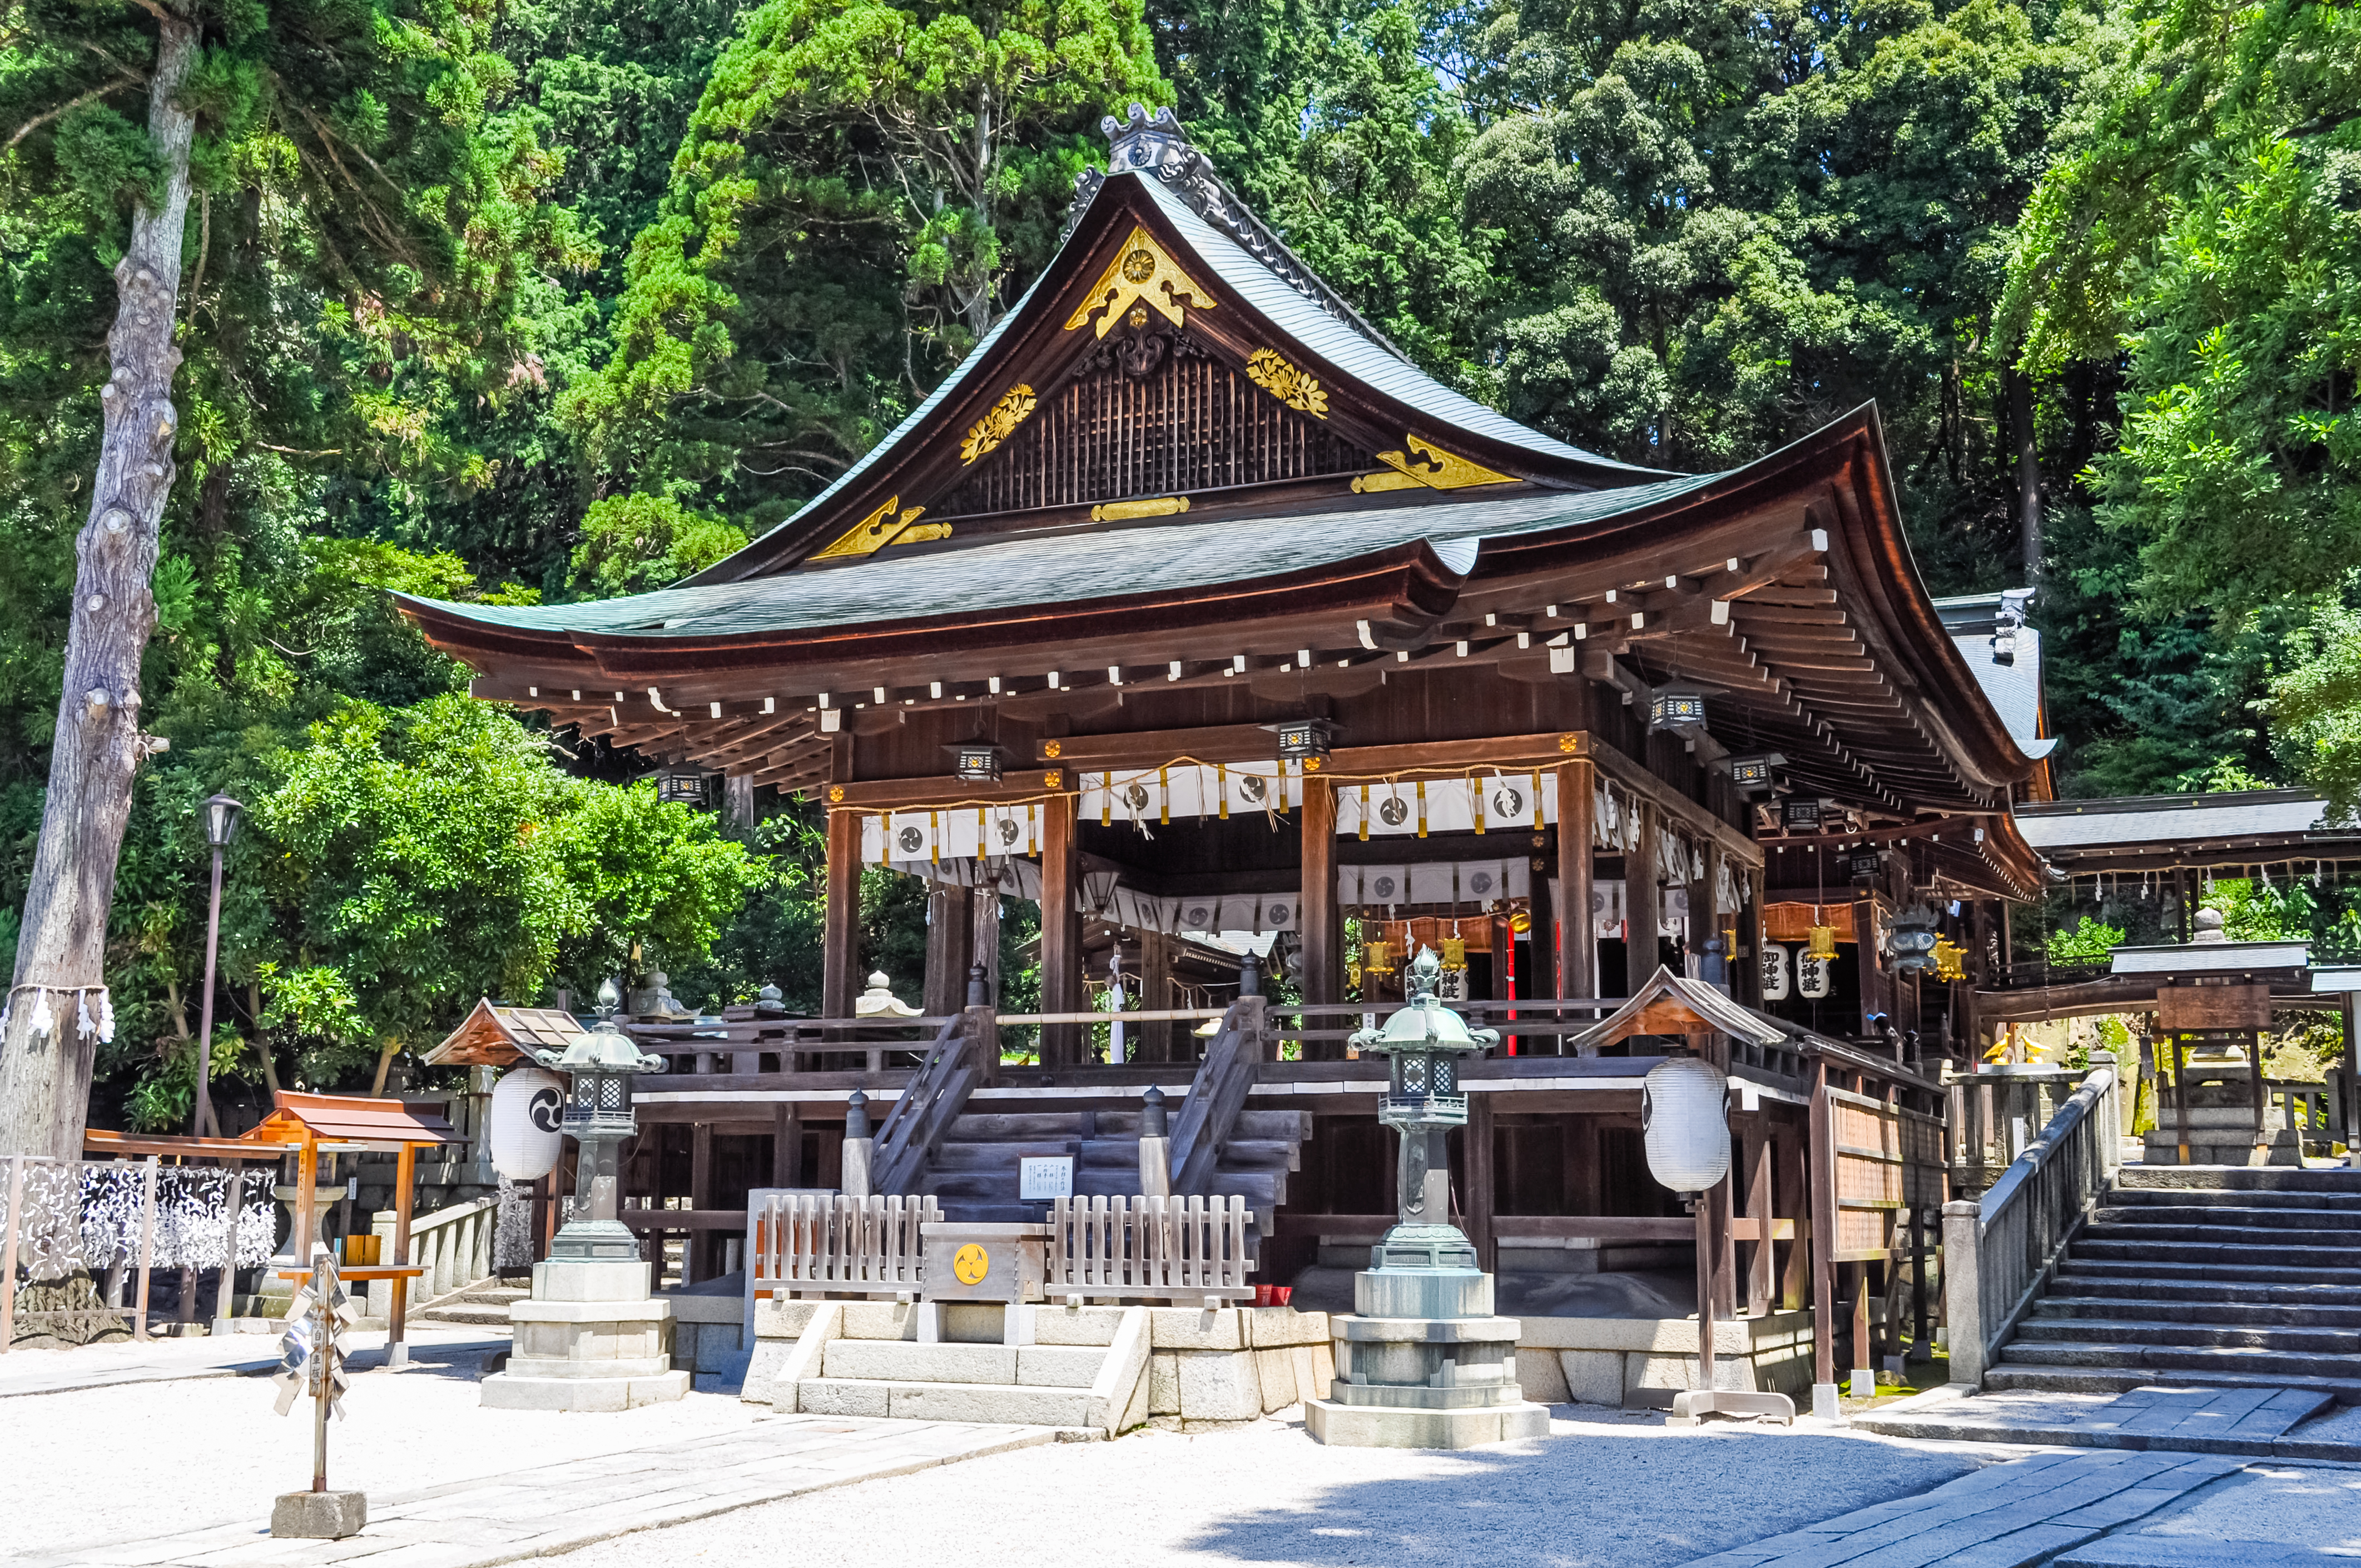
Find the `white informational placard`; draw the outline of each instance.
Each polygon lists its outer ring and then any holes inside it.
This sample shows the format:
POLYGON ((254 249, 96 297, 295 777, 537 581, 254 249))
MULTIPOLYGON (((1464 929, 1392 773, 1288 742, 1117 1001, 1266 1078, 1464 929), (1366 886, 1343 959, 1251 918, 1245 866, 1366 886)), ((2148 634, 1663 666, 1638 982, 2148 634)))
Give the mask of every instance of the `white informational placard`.
POLYGON ((1038 1157, 1019 1158, 1020 1201, 1044 1201, 1058 1198, 1071 1198, 1073 1194, 1074 1158, 1071 1157, 1038 1157))

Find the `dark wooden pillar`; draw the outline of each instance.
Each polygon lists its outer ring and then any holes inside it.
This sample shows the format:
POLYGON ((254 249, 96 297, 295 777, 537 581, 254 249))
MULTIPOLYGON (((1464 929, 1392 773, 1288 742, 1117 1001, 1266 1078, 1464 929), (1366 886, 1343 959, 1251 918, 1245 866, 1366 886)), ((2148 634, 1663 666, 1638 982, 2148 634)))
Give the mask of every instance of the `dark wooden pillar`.
POLYGON ((859 958, 858 946, 861 814, 851 810, 831 810, 828 818, 821 1015, 836 1019, 852 1016, 859 958))
POLYGON ((1815 1385, 1834 1387, 1837 1382, 1834 1354, 1836 1272, 1833 1258, 1837 1230, 1832 1176, 1834 1152, 1827 1096, 1828 1076, 1825 1059, 1815 1062, 1814 1084, 1809 1110, 1809 1151, 1806 1172, 1812 1234, 1810 1245, 1811 1271, 1810 1291, 1814 1323, 1815 1385))
POLYGON ((1717 866, 1718 850, 1709 843, 1703 848, 1704 874, 1686 881, 1688 914, 1685 942, 1687 950, 1697 954, 1701 963, 1708 941, 1719 930, 1719 918, 1716 904, 1717 866))
POLYGON ((781 1188, 796 1188, 804 1185, 801 1179, 802 1131, 799 1108, 792 1102, 779 1102, 774 1109, 771 1185, 781 1188))
MULTIPOLYGON (((1002 895, 996 883, 972 889, 971 968, 980 963, 984 969, 984 1002, 996 1006, 1000 992, 1002 895)), ((961 1007, 967 1004, 964 976, 960 995, 961 1007)))
MULTIPOLYGON (((1139 947, 1138 971, 1144 1010, 1169 1010, 1176 1005, 1171 981, 1175 938, 1162 932, 1144 929, 1137 933, 1139 947)), ((1137 1025, 1140 1042, 1137 1060, 1151 1063, 1168 1063, 1176 1059, 1175 1042, 1191 1026, 1168 1020, 1137 1025)))
POLYGON ((1598 995, 1599 982, 1596 930, 1592 914, 1595 796, 1594 764, 1585 759, 1561 763, 1557 770, 1559 823, 1557 847, 1558 908, 1556 912, 1558 950, 1557 995, 1569 998, 1589 998, 1598 995))
POLYGON ((1892 1013, 1886 994, 1885 976, 1879 964, 1874 894, 1872 888, 1857 889, 1852 905, 1859 991, 1860 1035, 1866 1036, 1872 1033, 1868 1019, 1872 1013, 1892 1013))
POLYGON ((1633 803, 1638 817, 1638 848, 1625 856, 1626 959, 1623 996, 1634 996, 1660 966, 1659 932, 1661 922, 1658 874, 1657 813, 1653 804, 1643 800, 1633 803))
POLYGON ((1495 1224, 1496 1197, 1495 1120, 1489 1093, 1469 1095, 1469 1119, 1466 1130, 1466 1188, 1462 1202, 1466 1232, 1476 1251, 1479 1267, 1488 1271, 1497 1269, 1495 1224))
POLYGON ((964 1006, 967 980, 973 948, 973 924, 972 890, 961 886, 938 884, 929 894, 922 1012, 928 1016, 948 1016, 964 1006))
MULTIPOLYGON (((689 1199, 692 1212, 714 1208, 713 1130, 710 1123, 697 1122, 691 1126, 691 1179, 689 1199)), ((683 1284, 696 1284, 711 1276, 706 1251, 714 1233, 693 1229, 685 1233, 683 1249, 683 1284)))
POLYGON ((1742 905, 1735 920, 1739 948, 1731 953, 1733 996, 1743 1003, 1758 1009, 1762 1007, 1763 954, 1767 938, 1763 925, 1764 872, 1759 867, 1746 869, 1740 881, 1742 905))
POLYGON ((1747 1273, 1747 1315, 1758 1317, 1765 1315, 1773 1309, 1777 1280, 1773 1266, 1777 1207, 1774 1198, 1770 1128, 1767 1113, 1759 1113, 1744 1122, 1741 1169, 1747 1181, 1747 1212, 1755 1227, 1755 1239, 1747 1273))
MULTIPOLYGON (((1056 794, 1042 803, 1041 962, 1042 982, 1041 1011, 1049 1014, 1081 1012, 1083 985, 1081 917, 1075 901, 1078 880, 1075 849, 1075 797, 1056 794)), ((1072 1065, 1080 1058, 1082 1025, 1067 1024, 1042 1026, 1041 1064, 1045 1069, 1072 1065)))
MULTIPOLYGON (((1308 775, 1301 780, 1299 927, 1301 943, 1303 999, 1311 1003, 1334 1003, 1342 1000, 1342 921, 1336 889, 1334 788, 1326 779, 1308 775)), ((1342 1054, 1323 1048, 1317 1055, 1323 1058, 1342 1054)))

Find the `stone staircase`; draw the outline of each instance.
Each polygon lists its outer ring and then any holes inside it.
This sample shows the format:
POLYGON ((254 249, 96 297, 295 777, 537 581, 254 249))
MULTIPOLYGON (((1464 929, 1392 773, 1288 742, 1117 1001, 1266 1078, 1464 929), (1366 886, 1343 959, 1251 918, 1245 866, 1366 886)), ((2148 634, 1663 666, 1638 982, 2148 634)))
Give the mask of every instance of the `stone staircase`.
POLYGON ((2051 1280, 1987 1372, 1990 1389, 2114 1394, 2156 1384, 2303 1388, 2361 1405, 2361 1171, 2222 1167, 2125 1166, 2100 1206, 2072 1239, 2051 1280))
MULTIPOLYGON (((1080 1110, 1022 1113, 967 1112, 955 1119, 928 1161, 918 1189, 939 1199, 948 1221, 1041 1223, 1047 1220, 1048 1204, 1014 1202, 1008 1196, 1018 1190, 1018 1160, 1027 1157, 1074 1157, 1076 1196, 1140 1196, 1138 1159, 1140 1112, 1080 1110)), ((1312 1133, 1312 1116, 1304 1112, 1248 1110, 1239 1112, 1231 1135, 1221 1147, 1208 1192, 1242 1195, 1259 1223, 1265 1224, 1285 1201, 1288 1175, 1301 1167, 1300 1145, 1312 1133)))
POLYGON ((1027 1319, 1054 1343, 1005 1343, 1004 1308, 947 1304, 940 1309, 946 1337, 931 1343, 910 1337, 910 1307, 885 1303, 829 1301, 794 1304, 810 1312, 795 1351, 768 1395, 779 1407, 812 1414, 1049 1426, 1080 1436, 1108 1437, 1148 1419, 1148 1310, 1143 1307, 1070 1312, 1027 1310, 1027 1319), (783 1399, 783 1384, 793 1387, 793 1401, 783 1399))
POLYGON ((411 1323, 497 1328, 506 1332, 511 1326, 510 1303, 530 1298, 530 1275, 489 1276, 409 1314, 411 1323))

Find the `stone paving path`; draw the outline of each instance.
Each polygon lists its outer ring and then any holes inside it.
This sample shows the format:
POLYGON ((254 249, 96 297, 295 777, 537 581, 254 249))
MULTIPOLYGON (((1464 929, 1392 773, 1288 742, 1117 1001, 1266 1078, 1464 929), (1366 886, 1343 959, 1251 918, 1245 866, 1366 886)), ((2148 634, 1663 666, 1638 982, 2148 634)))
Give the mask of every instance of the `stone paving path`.
POLYGON ((302 1568, 329 1563, 365 1563, 367 1568, 476 1568, 566 1551, 625 1533, 672 1525, 738 1508, 1052 1442, 1053 1429, 784 1415, 729 1432, 529 1469, 510 1470, 369 1500, 368 1525, 360 1535, 339 1541, 274 1541, 267 1519, 218 1523, 140 1541, 91 1542, 39 1554, 0 1558, 0 1568, 302 1568))
POLYGON ((1917 1439, 2359 1461, 2361 1450, 2348 1441, 2321 1441, 2293 1429, 2334 1406, 2334 1396, 2314 1389, 2158 1385, 2113 1396, 2042 1393, 2001 1393, 1894 1407, 1856 1419, 1856 1427, 1883 1435, 1917 1439))
POLYGON ((1702 1559, 1690 1568, 2029 1568, 2102 1538, 2243 1468, 2237 1460, 2214 1456, 2105 1450, 2037 1455, 1976 1473, 1924 1494, 1899 1499, 1702 1559))

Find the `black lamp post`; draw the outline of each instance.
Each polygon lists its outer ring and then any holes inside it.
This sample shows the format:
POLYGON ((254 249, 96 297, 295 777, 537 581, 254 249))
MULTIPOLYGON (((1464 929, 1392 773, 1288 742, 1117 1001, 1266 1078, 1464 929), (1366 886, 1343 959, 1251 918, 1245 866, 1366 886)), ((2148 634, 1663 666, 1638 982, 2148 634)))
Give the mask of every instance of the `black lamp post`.
POLYGON ((218 793, 203 803, 206 834, 211 849, 211 887, 200 1032, 200 1051, 192 1114, 192 1135, 203 1136, 209 1125, 217 1135, 221 1129, 210 1100, 209 1081, 219 920, 223 882, 224 853, 236 836, 244 808, 240 801, 218 793))

